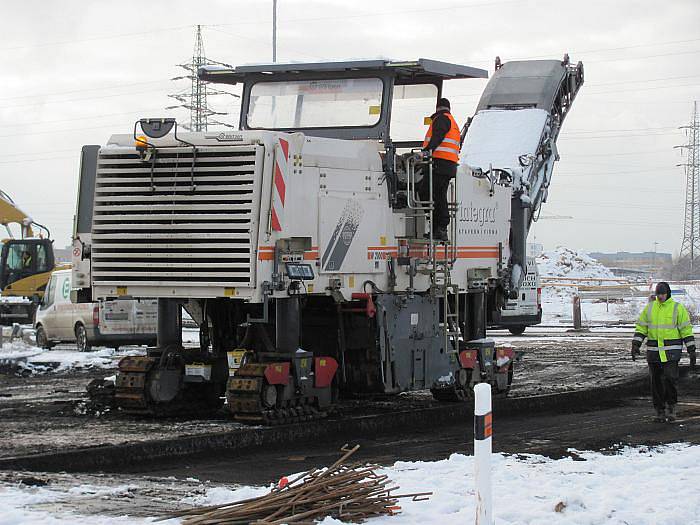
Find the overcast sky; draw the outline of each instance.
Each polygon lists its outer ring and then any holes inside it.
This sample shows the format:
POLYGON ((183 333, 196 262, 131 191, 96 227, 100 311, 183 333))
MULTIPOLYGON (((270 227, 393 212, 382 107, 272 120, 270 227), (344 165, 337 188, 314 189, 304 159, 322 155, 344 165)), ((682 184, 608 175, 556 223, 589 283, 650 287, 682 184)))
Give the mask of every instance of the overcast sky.
MULTIPOLYGON (((680 126, 689 124, 694 100, 700 99, 700 2, 696 0, 559 0, 383 1, 322 1, 278 0, 278 61, 309 61, 381 56, 399 59, 431 58, 493 70, 493 59, 561 58, 565 52, 584 63, 586 79, 557 143, 561 156, 542 215, 573 219, 543 219, 529 237, 551 249, 559 244, 589 251, 650 251, 678 252, 682 240, 685 187, 684 160, 674 146, 688 141, 680 126)), ((112 133, 131 133, 136 118, 174 115, 186 121, 187 111, 163 109, 176 103, 166 95, 188 89, 187 83, 168 80, 184 73, 175 66, 191 58, 196 24, 203 24, 207 57, 231 64, 271 61, 271 0, 247 1, 37 1, 0 1, 0 186, 34 219, 51 227, 58 248, 70 243, 81 145, 104 144, 112 133)), ((452 99, 453 112, 460 124, 472 114, 486 80, 447 81, 444 94, 452 99)), ((231 111, 230 122, 237 123, 237 99, 219 97, 212 104, 218 111, 231 111)))

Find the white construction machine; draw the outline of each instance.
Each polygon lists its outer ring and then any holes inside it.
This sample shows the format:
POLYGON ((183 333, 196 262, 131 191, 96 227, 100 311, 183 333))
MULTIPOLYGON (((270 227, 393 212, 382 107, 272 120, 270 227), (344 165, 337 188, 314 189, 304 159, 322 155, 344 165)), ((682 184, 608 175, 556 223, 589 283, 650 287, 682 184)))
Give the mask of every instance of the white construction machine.
POLYGON ((401 141, 392 133, 432 112, 446 80, 488 77, 485 70, 431 60, 275 64, 236 67, 204 66, 198 74, 205 81, 242 85, 240 131, 181 133, 173 119, 140 119, 131 134, 115 135, 97 151, 96 169, 83 169, 74 250, 75 300, 153 297, 159 300, 158 343, 145 357, 125 357, 119 364, 114 402, 125 411, 164 415, 219 405, 224 394, 235 419, 273 424, 324 416, 340 393, 392 393, 429 388, 437 399, 458 400, 470 397, 473 385, 488 380, 498 394, 506 394, 513 378, 513 352, 484 338, 488 316, 518 290, 524 275, 527 232, 546 198, 555 159, 557 134, 583 80, 583 67, 563 60, 509 62, 497 69, 464 133, 460 167, 449 193, 451 220, 447 243, 430 237, 432 200, 421 200, 416 187, 432 176, 431 161, 420 154, 422 136, 401 141), (181 307, 200 325, 200 348, 184 349, 181 339, 181 307))

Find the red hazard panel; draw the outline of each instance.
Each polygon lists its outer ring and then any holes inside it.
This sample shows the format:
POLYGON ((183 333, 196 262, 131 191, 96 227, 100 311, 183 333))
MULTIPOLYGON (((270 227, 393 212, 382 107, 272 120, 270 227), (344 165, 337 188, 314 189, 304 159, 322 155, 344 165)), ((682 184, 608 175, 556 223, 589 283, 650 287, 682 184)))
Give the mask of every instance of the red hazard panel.
POLYGON ((278 384, 287 385, 289 381, 290 362, 283 362, 281 363, 274 363, 267 366, 264 373, 265 377, 270 385, 274 385, 278 384))
POLYGON ((376 314, 376 308, 373 302, 371 294, 365 293, 361 293, 353 292, 351 296, 352 300, 366 300, 365 312, 368 318, 373 318, 376 314))
POLYGON ((329 387, 338 368, 338 364, 336 360, 330 357, 314 357, 315 387, 320 388, 329 387))
POLYGON ((496 366, 500 373, 505 373, 510 367, 514 357, 514 349, 507 347, 496 349, 496 366))
POLYGON ((477 361, 477 350, 462 350, 459 355, 459 360, 461 367, 467 369, 471 369, 475 368, 477 361))

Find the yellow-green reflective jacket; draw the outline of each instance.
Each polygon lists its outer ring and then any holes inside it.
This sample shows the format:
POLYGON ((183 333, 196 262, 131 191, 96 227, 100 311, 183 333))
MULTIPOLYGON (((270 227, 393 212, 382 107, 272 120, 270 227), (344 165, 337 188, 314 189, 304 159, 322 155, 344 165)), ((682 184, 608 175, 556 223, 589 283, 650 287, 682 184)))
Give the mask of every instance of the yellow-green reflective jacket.
POLYGON ((647 337, 647 360, 656 362, 679 361, 684 342, 689 352, 695 352, 695 342, 693 334, 693 329, 688 312, 683 305, 670 298, 663 303, 656 299, 648 304, 641 313, 636 325, 633 342, 640 345, 647 337))

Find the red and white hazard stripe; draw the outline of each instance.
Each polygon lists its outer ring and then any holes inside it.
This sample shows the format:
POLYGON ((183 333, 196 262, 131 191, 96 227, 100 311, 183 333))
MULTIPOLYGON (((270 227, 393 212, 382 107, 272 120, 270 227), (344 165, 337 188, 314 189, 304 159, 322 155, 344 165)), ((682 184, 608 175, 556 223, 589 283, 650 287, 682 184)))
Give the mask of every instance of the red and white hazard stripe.
POLYGON ((284 220, 284 211, 287 183, 286 179, 288 166, 289 154, 289 145, 287 141, 279 138, 279 149, 275 155, 275 160, 273 178, 273 194, 271 214, 271 225, 273 231, 281 231, 284 220))

